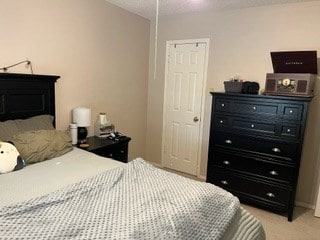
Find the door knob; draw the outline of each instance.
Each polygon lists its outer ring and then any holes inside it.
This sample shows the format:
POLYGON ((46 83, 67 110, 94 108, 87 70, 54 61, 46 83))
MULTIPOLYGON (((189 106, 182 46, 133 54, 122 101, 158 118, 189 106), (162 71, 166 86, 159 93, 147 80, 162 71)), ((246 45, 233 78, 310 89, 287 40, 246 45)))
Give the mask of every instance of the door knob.
POLYGON ((193 119, 194 122, 198 122, 199 120, 199 119, 196 115, 193 119))

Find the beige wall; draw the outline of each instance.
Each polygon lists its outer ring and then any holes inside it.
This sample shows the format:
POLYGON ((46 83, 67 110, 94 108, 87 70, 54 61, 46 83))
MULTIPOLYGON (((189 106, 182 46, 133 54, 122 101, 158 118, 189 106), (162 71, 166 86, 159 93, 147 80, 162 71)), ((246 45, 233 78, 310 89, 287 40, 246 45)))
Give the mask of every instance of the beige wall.
MULTIPOLYGON (((270 56, 270 51, 290 50, 317 50, 320 54, 320 32, 318 28, 320 16, 320 2, 314 2, 279 5, 219 12, 210 12, 192 15, 188 14, 172 17, 167 17, 159 19, 158 34, 157 79, 149 78, 148 93, 148 110, 146 159, 161 164, 161 146, 163 101, 165 70, 165 46, 167 40, 210 38, 209 64, 208 69, 203 141, 201 165, 201 176, 205 176, 206 172, 209 131, 211 98, 209 92, 212 88, 216 91, 223 91, 223 82, 232 76, 239 75, 246 80, 259 82, 263 90, 265 82, 265 74, 273 71, 270 56)), ((307 139, 305 144, 296 200, 301 203, 309 206, 314 205, 316 179, 318 174, 317 163, 320 133, 319 119, 320 115, 319 104, 319 97, 315 97, 312 104, 307 134, 307 139)), ((153 53, 150 51, 150 72, 153 72, 153 53)), ((154 28, 151 32, 150 42, 153 46, 154 28)))
MULTIPOLYGON (((6 66, 28 58, 32 61, 34 72, 38 74, 51 74, 61 76, 56 85, 56 103, 57 129, 66 129, 71 120, 71 109, 78 106, 92 107, 93 122, 100 111, 106 112, 108 117, 116 126, 117 130, 122 132, 133 138, 130 144, 129 158, 144 156, 145 148, 146 123, 149 38, 150 21, 125 11, 102 0, 0 0, 0 66, 6 66)), ((22 66, 14 68, 9 72, 20 72, 31 73, 22 66)), ((89 130, 89 135, 93 135, 93 125, 89 130)))
MULTIPOLYGON (((159 26, 157 68, 157 77, 153 80, 154 48, 154 24, 149 35, 149 21, 107 3, 103 0, 31 0, 27 1, 17 0, 0 0, 0 49, 1 53, 0 66, 5 66, 28 58, 32 61, 35 74, 52 74, 61 76, 56 85, 57 129, 66 129, 71 120, 71 109, 77 106, 91 107, 93 112, 93 122, 98 112, 105 111, 118 130, 132 137, 130 145, 130 158, 146 155, 146 159, 161 164, 161 147, 165 57, 165 45, 168 40, 203 38, 210 38, 210 49, 206 97, 203 141, 201 165, 201 175, 205 176, 206 171, 211 99, 209 92, 211 88, 219 92, 223 90, 223 81, 234 75, 239 75, 246 80, 258 81, 263 89, 266 72, 273 72, 269 52, 281 50, 316 50, 320 53, 320 33, 317 29, 320 16, 320 2, 313 2, 244 9, 240 10, 168 17, 160 19, 159 26), (148 77, 149 37, 150 36, 150 60, 149 83, 148 77)), ((298 187, 297 202, 313 206, 316 192, 316 181, 319 170, 318 158, 320 127, 319 95, 312 102, 298 187)), ((16 67, 11 72, 30 72, 23 67, 16 67)), ((93 127, 89 127, 89 135, 93 135, 93 127)))

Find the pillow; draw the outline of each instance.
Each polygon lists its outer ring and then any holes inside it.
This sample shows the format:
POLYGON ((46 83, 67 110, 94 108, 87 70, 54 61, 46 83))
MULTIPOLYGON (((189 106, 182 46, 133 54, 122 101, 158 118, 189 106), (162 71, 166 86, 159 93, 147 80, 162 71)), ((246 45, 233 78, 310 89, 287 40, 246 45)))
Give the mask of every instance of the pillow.
POLYGON ((30 131, 41 130, 54 130, 53 123, 53 121, 54 117, 50 115, 41 115, 37 116, 26 119, 8 120, 9 121, 0 122, 0 139, 7 140, 5 141, 12 140, 13 136, 20 132, 30 131))
POLYGON ((0 139, 5 140, 12 140, 13 135, 17 133, 18 133, 18 128, 14 120, 7 120, 9 121, 1 122, 0 123, 0 139))
POLYGON ((18 151, 15 146, 11 143, 7 142, 0 142, 0 174, 9 172, 21 169, 24 167, 24 162, 21 157, 18 151))
POLYGON ((20 119, 14 120, 17 126, 18 130, 18 132, 32 131, 39 130, 54 130, 53 121, 54 117, 50 115, 38 115, 40 116, 36 116, 26 119, 20 119))
POLYGON ((56 157, 60 156, 72 150, 73 148, 70 134, 66 131, 52 130, 39 130, 35 131, 30 131, 16 134, 13 138, 13 142, 19 151, 23 159, 25 159, 26 163, 34 163, 50 159, 56 157))

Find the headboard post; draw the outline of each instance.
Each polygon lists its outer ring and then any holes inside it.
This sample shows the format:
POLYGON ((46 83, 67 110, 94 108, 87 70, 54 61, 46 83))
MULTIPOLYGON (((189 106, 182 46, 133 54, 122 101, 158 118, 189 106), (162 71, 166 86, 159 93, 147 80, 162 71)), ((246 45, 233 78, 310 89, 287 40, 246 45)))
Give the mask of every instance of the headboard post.
POLYGON ((19 119, 23 119, 38 115, 49 114, 55 117, 55 82, 61 77, 53 75, 15 74, 17 73, 0 73, 0 121, 19 119))

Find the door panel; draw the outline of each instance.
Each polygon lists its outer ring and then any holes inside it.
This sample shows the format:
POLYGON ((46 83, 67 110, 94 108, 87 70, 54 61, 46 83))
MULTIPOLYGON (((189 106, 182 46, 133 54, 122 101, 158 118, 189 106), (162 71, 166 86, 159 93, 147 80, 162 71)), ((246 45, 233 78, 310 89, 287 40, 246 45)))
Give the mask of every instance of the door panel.
POLYGON ((207 43, 191 44, 171 44, 169 48, 167 70, 165 96, 164 133, 164 143, 162 163, 164 167, 194 175, 196 175, 198 162, 200 134, 200 119, 202 108, 202 102, 204 82, 204 77, 207 43))

